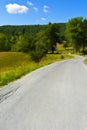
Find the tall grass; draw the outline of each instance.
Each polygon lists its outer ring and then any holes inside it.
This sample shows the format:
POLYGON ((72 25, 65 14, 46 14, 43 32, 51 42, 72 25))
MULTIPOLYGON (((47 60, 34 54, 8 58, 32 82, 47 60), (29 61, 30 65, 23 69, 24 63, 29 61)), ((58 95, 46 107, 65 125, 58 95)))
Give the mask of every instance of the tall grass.
MULTIPOLYGON (((84 60, 84 62, 87 65, 87 58, 84 60)), ((87 57, 87 56, 86 56, 87 57)))
MULTIPOLYGON (((47 65, 56 61, 58 61, 62 60, 61 55, 57 54, 49 54, 44 58, 43 58, 39 64, 37 64, 32 61, 31 60, 29 54, 22 53, 18 52, 1 52, 0 55, 0 86, 7 84, 12 81, 19 78, 24 75, 32 71, 45 65, 47 65)), ((69 56, 63 55, 63 59, 68 59, 72 57, 69 56)))
POLYGON ((73 48, 71 47, 67 47, 66 50, 63 46, 63 44, 57 44, 57 52, 63 54, 63 53, 68 54, 69 53, 73 53, 73 48))

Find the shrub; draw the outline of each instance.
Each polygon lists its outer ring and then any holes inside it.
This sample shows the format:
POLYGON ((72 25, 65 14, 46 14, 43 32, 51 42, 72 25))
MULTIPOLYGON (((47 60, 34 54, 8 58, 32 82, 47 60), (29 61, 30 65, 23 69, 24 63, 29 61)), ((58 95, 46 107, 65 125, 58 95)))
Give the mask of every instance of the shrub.
POLYGON ((60 59, 64 59, 64 56, 62 55, 61 54, 60 59))

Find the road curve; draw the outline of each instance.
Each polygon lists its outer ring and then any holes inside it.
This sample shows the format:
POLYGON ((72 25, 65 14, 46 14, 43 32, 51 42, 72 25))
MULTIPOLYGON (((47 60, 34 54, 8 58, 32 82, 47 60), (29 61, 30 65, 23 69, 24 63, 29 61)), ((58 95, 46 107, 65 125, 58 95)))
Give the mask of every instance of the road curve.
POLYGON ((84 58, 78 57, 75 58, 70 60, 63 61, 58 63, 57 62, 55 63, 39 69, 33 72, 10 84, 4 88, 0 89, 0 130, 87 130, 87 67, 82 63, 84 58))

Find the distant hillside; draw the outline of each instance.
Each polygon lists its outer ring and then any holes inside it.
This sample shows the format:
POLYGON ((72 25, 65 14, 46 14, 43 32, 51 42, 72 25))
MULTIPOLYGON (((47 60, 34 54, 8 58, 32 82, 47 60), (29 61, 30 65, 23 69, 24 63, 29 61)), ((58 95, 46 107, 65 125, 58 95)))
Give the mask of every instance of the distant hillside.
POLYGON ((63 34, 64 34, 66 27, 66 23, 58 23, 58 24, 60 28, 60 33, 63 34))
MULTIPOLYGON (((7 37, 11 37, 12 35, 15 36, 13 35, 18 35, 18 33, 27 34, 36 35, 36 33, 37 33, 46 25, 17 25, 19 26, 15 25, 14 26, 12 25, 6 25, 4 26, 0 26, 0 33, 4 33, 7 37)), ((65 30, 66 23, 58 23, 58 24, 60 28, 60 35, 63 35, 65 30)))

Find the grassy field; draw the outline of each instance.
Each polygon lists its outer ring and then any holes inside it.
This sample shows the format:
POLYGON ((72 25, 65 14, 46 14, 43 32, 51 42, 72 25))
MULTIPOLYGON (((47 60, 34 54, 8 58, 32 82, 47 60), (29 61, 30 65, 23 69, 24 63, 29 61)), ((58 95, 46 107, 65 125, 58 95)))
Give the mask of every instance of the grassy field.
POLYGON ((7 84, 12 81, 17 79, 26 74, 34 70, 43 66, 47 65, 56 61, 61 61, 59 60, 67 59, 71 58, 71 56, 59 54, 49 54, 44 58, 43 58, 39 64, 37 64, 32 61, 31 60, 29 54, 22 53, 18 52, 0 52, 0 86, 7 84))
POLYGON ((69 53, 73 53, 73 48, 71 47, 67 47, 66 50, 63 46, 63 44, 57 44, 57 50, 59 53, 63 53, 68 54, 69 53))

